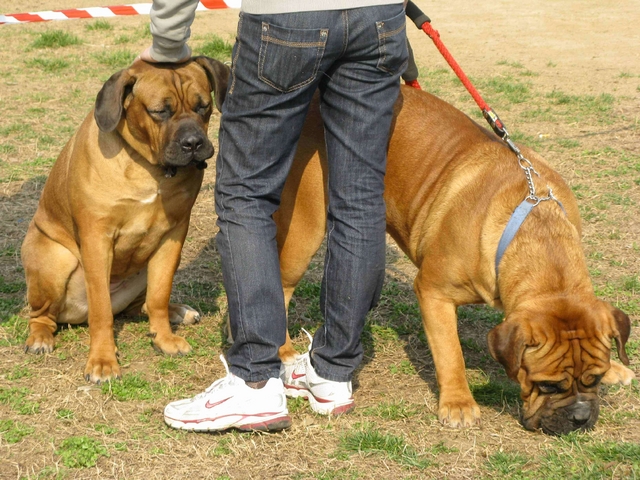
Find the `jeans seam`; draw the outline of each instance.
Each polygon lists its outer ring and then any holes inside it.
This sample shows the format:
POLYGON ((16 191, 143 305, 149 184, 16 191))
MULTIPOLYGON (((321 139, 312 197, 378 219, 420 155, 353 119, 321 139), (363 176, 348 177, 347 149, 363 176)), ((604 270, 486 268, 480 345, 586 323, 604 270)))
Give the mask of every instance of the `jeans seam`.
MULTIPOLYGON (((236 76, 235 72, 238 58, 240 53, 241 46, 241 42, 239 40, 237 44, 236 54, 232 60, 232 67, 231 71, 232 81, 230 86, 228 90, 229 95, 233 94, 234 89, 236 81, 236 76)), ((239 21, 237 29, 238 33, 238 37, 239 39, 243 21, 243 16, 241 12, 239 16, 239 21)))
MULTIPOLYGON (((233 285, 236 291, 236 298, 240 298, 238 287, 238 283, 235 272, 236 273, 234 257, 229 235, 225 235, 225 240, 227 243, 227 249, 229 253, 229 258, 231 265, 231 270, 234 276, 233 281, 233 285)), ((246 339, 246 333, 244 327, 242 308, 241 302, 237 302, 238 316, 238 320, 236 323, 237 328, 242 330, 242 337, 246 339)), ((219 193, 220 199, 220 205, 221 211, 219 216, 223 222, 226 222, 226 210, 224 196, 221 192, 219 193)), ((222 131, 219 138, 219 155, 223 148, 223 144, 225 135, 225 131, 222 131)), ((220 178, 223 176, 224 161, 220 161, 220 168, 216 175, 220 178)), ((249 358, 253 357, 251 350, 251 344, 246 344, 249 351, 249 358)))
POLYGON ((407 27, 403 26, 392 31, 380 33, 379 36, 379 38, 385 38, 393 36, 403 31, 403 30, 407 27))
POLYGON ((316 47, 320 48, 325 46, 325 43, 321 42, 292 42, 284 41, 268 35, 262 37, 264 41, 265 39, 268 43, 272 43, 284 46, 303 48, 307 47, 309 48, 316 47))
POLYGON ((341 56, 345 54, 347 50, 348 46, 349 31, 349 27, 348 10, 344 10, 342 15, 344 28, 343 29, 344 34, 343 39, 343 48, 341 54, 341 56))

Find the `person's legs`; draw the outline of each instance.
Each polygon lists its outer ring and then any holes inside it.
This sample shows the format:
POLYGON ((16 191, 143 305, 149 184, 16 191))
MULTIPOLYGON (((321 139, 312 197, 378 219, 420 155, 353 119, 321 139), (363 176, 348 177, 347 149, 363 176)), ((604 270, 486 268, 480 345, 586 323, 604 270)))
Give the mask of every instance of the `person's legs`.
POLYGON ((294 153, 309 103, 317 86, 328 35, 326 28, 317 28, 317 17, 325 12, 304 12, 306 13, 256 16, 241 14, 237 42, 234 48, 232 72, 222 114, 215 194, 219 231, 217 238, 228 302, 231 330, 234 341, 227 354, 231 372, 247 381, 257 381, 279 376, 280 364, 277 352, 285 340, 286 318, 276 242, 276 229, 272 216, 279 206, 280 196, 294 153))
POLYGON ((278 349, 285 341, 286 319, 275 236, 276 230, 272 217, 279 205, 281 191, 285 182, 308 107, 322 72, 321 64, 329 64, 331 60, 326 48, 329 30, 325 25, 331 17, 340 17, 334 12, 309 12, 305 13, 254 16, 241 14, 233 53, 232 73, 222 113, 215 194, 219 231, 217 238, 229 308, 230 323, 234 342, 227 354, 229 366, 227 376, 215 382, 204 392, 192 398, 170 403, 165 409, 165 421, 172 427, 198 431, 221 430, 233 427, 243 429, 278 430, 290 425, 283 384, 279 376, 281 363, 277 355, 278 349))
POLYGON ((385 207, 383 198, 387 148, 394 104, 399 93, 399 78, 407 63, 405 20, 402 4, 349 10, 344 17, 349 32, 347 48, 340 60, 321 82, 321 112, 324 123, 329 167, 329 204, 327 224, 327 249, 321 295, 321 308, 326 323, 316 332, 310 354, 312 363, 320 377, 339 382, 350 381, 354 371, 362 359, 363 351, 360 338, 366 315, 378 300, 385 273, 385 207))

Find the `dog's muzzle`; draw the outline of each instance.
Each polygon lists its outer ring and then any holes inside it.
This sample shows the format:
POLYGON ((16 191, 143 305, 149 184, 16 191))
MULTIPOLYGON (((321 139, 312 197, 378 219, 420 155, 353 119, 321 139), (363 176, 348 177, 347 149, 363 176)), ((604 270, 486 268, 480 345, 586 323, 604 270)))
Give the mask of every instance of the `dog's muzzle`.
POLYGON ((206 134, 200 127, 192 125, 186 125, 179 128, 173 136, 164 153, 163 165, 166 167, 183 167, 193 163, 200 168, 206 168, 206 160, 212 157, 214 153, 214 148, 206 134))
POLYGON ((523 417, 522 423, 525 428, 529 430, 534 430, 541 429, 545 434, 552 435, 564 435, 576 430, 583 431, 590 430, 596 424, 599 414, 599 397, 589 395, 590 399, 583 395, 578 394, 575 402, 562 407, 556 408, 551 404, 542 408, 533 416, 526 419, 523 417))

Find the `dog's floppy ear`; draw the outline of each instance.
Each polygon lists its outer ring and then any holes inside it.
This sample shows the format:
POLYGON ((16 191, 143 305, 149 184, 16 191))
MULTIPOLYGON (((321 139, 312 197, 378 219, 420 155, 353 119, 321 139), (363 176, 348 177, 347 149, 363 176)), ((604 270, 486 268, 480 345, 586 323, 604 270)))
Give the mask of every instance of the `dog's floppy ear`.
POLYGON ((123 106, 126 95, 129 93, 136 80, 126 69, 113 74, 105 83, 99 92, 96 99, 94 113, 94 117, 100 130, 106 132, 112 132, 117 126, 123 114, 123 106))
POLYGON ((517 376, 521 366, 522 356, 527 345, 530 341, 530 329, 516 318, 508 318, 490 331, 487 336, 489 350, 493 358, 504 366, 507 374, 513 381, 518 381, 517 376))
POLYGON ((606 302, 604 302, 607 306, 613 318, 611 326, 612 328, 612 338, 615 339, 618 356, 624 365, 629 365, 629 360, 625 348, 627 342, 630 335, 631 326, 630 319, 626 313, 606 302))
POLYGON ((193 57, 194 61, 204 68, 213 92, 218 111, 220 111, 226 95, 228 82, 230 74, 230 68, 220 61, 204 56, 193 57))

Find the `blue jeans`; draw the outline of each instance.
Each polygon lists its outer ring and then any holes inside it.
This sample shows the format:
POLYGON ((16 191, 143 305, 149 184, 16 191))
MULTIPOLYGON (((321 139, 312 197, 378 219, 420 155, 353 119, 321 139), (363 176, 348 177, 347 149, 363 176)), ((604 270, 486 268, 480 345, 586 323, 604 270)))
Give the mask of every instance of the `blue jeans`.
POLYGON ((227 354, 231 372, 249 382, 279 376, 280 361, 276 353, 285 340, 286 318, 276 242, 276 227, 273 220, 312 96, 319 89, 329 166, 329 192, 327 247, 320 305, 326 322, 315 334, 310 358, 320 376, 333 381, 349 381, 364 355, 360 339, 366 315, 378 299, 385 272, 385 207, 383 198, 386 157, 393 107, 399 93, 399 79, 408 62, 403 4, 354 9, 270 15, 240 14, 229 86, 222 112, 216 172, 215 199, 219 230, 217 238, 234 342, 227 354))

